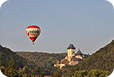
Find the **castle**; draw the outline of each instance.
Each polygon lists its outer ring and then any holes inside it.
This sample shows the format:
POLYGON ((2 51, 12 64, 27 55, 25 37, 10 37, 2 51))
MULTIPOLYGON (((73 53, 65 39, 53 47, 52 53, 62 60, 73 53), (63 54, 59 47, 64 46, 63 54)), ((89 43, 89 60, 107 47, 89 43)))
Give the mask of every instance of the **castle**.
POLYGON ((84 54, 79 50, 78 49, 77 53, 75 53, 75 49, 76 49, 73 44, 70 44, 67 49, 67 56, 58 63, 53 65, 56 66, 54 67, 59 66, 60 70, 63 66, 70 65, 75 65, 79 63, 81 61, 83 60, 81 59, 88 57, 90 55, 84 54))

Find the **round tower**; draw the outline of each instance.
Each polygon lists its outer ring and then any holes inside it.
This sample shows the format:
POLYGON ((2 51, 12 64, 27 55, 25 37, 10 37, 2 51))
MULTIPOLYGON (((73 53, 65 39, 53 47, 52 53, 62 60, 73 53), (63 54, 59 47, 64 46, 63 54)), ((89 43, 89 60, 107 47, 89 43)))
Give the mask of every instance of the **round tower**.
POLYGON ((74 55, 75 57, 75 48, 73 44, 70 44, 67 49, 67 57, 69 58, 69 62, 74 55))

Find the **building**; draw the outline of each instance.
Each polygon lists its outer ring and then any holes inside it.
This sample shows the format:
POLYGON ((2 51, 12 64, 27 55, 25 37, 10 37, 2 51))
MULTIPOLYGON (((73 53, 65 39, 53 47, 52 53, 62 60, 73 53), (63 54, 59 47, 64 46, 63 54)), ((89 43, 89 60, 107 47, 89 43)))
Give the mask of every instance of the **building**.
POLYGON ((71 61, 72 57, 75 56, 75 46, 74 48, 73 44, 70 44, 68 48, 67 49, 67 57, 68 61, 71 61))
POLYGON ((76 58, 82 59, 84 56, 82 55, 84 55, 79 49, 75 55, 76 58))
POLYGON ((59 66, 60 69, 65 66, 68 65, 72 65, 72 66, 77 64, 81 61, 83 60, 81 59, 88 57, 90 55, 84 54, 79 50, 78 49, 77 53, 75 53, 75 49, 76 49, 73 44, 70 44, 67 49, 67 56, 58 63, 53 65, 56 66, 54 67, 59 66))

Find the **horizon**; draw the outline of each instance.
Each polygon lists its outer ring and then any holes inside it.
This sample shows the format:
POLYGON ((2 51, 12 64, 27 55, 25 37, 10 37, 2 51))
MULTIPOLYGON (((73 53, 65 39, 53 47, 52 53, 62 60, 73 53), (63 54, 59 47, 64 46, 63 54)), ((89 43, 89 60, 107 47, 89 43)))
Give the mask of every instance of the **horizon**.
MULTIPOLYGON (((53 52, 41 51, 13 51, 12 48, 11 51, 16 52, 31 52, 35 53, 33 52, 43 53, 54 54, 67 53, 67 49, 66 51, 58 52, 53 52)), ((90 53, 85 53, 82 51, 80 51, 84 54, 86 54, 93 55, 91 54, 95 53, 100 49, 106 46, 112 42, 113 41, 114 41, 114 38, 112 41, 107 44, 104 46, 95 51, 96 52, 90 53)), ((77 51, 81 50, 79 49, 77 50, 75 50, 75 55, 77 52, 77 51)), ((6 47, 6 48, 10 49, 11 48, 6 47)), ((3 47, 5 47, 5 46, 0 45, 3 47)))
POLYGON ((114 17, 114 10, 112 5, 107 1, 103 0, 99 1, 100 0, 92 1, 88 0, 84 1, 80 0, 70 0, 72 1, 66 0, 62 0, 55 1, 51 0, 47 1, 37 0, 31 1, 33 0, 9 0, 3 4, 0 10, 0 33, 1 37, 0 39, 0 43, 2 46, 10 48, 13 51, 33 51, 31 52, 37 51, 51 53, 61 53, 66 52, 67 48, 69 44, 73 44, 76 48, 76 52, 78 48, 79 49, 84 53, 91 54, 108 44, 113 40, 114 40, 114 25, 114 21, 113 23, 114 17), (36 45, 32 45, 32 43, 28 36, 26 34, 25 29, 30 25, 37 25, 41 28, 41 32, 40 36, 36 39, 35 44, 36 45))

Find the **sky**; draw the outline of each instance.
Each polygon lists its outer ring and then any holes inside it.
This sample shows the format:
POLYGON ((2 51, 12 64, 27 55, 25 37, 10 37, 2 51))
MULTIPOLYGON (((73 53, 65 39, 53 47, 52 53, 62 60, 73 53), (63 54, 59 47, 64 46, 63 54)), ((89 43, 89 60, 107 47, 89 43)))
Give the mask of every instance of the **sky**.
POLYGON ((69 44, 73 44, 76 48, 76 52, 79 48, 83 53, 88 53, 90 54, 95 52, 109 43, 114 39, 114 10, 112 5, 108 2, 104 0, 9 0, 3 4, 0 10, 0 44, 5 47, 9 48, 13 51, 23 51, 40 52, 57 53, 61 53, 66 52, 67 48, 69 44), (31 41, 27 35, 26 34, 25 29, 30 25, 38 25, 41 29, 41 33, 40 35, 35 42, 34 46, 31 41))

